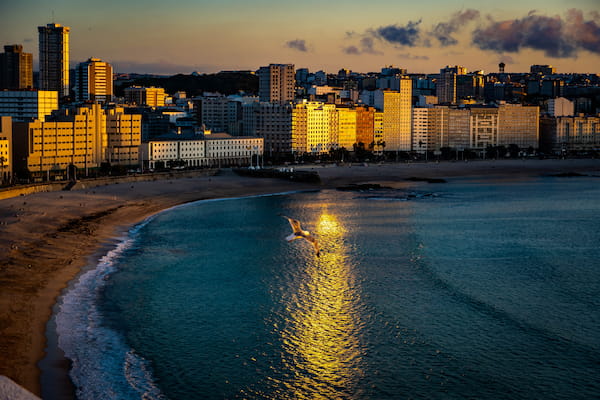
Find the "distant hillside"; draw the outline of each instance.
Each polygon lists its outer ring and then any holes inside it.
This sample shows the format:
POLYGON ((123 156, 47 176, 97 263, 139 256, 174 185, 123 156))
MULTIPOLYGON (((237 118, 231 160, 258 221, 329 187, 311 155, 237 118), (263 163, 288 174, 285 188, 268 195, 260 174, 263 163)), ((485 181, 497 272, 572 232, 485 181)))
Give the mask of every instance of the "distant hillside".
POLYGON ((124 89, 131 86, 147 86, 163 87, 168 94, 173 94, 178 91, 185 91, 188 97, 200 95, 204 92, 218 92, 225 95, 235 94, 241 91, 251 94, 258 94, 258 76, 250 73, 242 72, 221 72, 216 74, 196 75, 186 75, 180 74, 168 77, 143 77, 115 84, 115 96, 123 96, 124 89))

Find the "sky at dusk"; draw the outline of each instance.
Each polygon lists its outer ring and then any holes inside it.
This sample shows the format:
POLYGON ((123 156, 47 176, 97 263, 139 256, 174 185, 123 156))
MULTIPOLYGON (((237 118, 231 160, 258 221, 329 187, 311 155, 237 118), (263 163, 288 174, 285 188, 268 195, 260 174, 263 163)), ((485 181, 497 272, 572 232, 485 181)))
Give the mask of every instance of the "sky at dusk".
POLYGON ((94 56, 113 64, 115 71, 166 74, 199 72, 210 73, 226 70, 255 70, 270 63, 292 63, 297 68, 307 68, 311 71, 323 70, 333 73, 344 67, 359 72, 379 71, 383 66, 392 65, 408 69, 408 73, 435 73, 447 65, 461 65, 470 70, 498 71, 498 62, 505 62, 507 72, 527 72, 531 64, 551 64, 561 72, 600 73, 600 5, 597 0, 470 1, 426 0, 409 1, 375 0, 318 1, 230 0, 211 1, 193 0, 98 1, 82 0, 15 0, 0 2, 0 45, 22 44, 26 52, 33 53, 35 70, 38 57, 38 26, 53 22, 70 27, 71 66, 94 56))

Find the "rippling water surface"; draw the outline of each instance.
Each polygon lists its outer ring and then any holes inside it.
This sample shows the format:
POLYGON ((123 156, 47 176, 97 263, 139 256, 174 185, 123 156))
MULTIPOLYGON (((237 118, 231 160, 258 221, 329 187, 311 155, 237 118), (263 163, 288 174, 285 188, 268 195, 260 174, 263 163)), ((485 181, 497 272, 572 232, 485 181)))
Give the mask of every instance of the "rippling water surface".
POLYGON ((486 183, 458 179, 450 184, 420 185, 414 198, 388 192, 366 197, 358 193, 327 191, 195 203, 161 213, 137 230, 89 276, 67 294, 57 318, 62 346, 75 365, 73 374, 81 398, 260 399, 465 399, 598 398, 600 369, 600 181, 589 178, 566 179, 542 178, 534 180, 486 183), (278 213, 294 216, 319 238, 322 250, 319 258, 307 241, 285 242, 291 227, 278 213))

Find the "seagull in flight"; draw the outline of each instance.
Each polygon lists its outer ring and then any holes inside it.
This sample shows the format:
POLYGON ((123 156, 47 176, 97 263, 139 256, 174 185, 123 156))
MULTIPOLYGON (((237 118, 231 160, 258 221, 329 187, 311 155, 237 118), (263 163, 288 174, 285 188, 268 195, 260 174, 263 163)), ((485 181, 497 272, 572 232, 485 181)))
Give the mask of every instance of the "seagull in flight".
POLYGON ((288 220, 293 231, 292 233, 285 238, 289 242, 298 239, 305 239, 310 242, 313 246, 316 252, 317 257, 321 256, 320 255, 320 247, 318 242, 315 237, 311 235, 309 231, 303 230, 301 227, 300 221, 289 217, 282 214, 278 214, 288 220))

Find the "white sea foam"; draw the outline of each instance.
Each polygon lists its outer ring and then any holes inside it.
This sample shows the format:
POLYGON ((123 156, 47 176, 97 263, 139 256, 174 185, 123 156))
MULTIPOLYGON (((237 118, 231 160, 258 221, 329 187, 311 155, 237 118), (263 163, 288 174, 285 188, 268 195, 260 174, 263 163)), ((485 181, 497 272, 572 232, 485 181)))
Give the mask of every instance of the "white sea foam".
POLYGON ((99 295, 109 275, 117 270, 117 261, 124 251, 131 247, 140 228, 150 220, 150 218, 130 231, 129 236, 121 240, 116 247, 100 259, 96 267, 82 274, 61 299, 56 317, 58 344, 72 364, 70 375, 76 389, 78 399, 128 398, 165 399, 153 380, 149 363, 130 348, 120 334, 103 323, 103 318, 98 306, 99 295))

